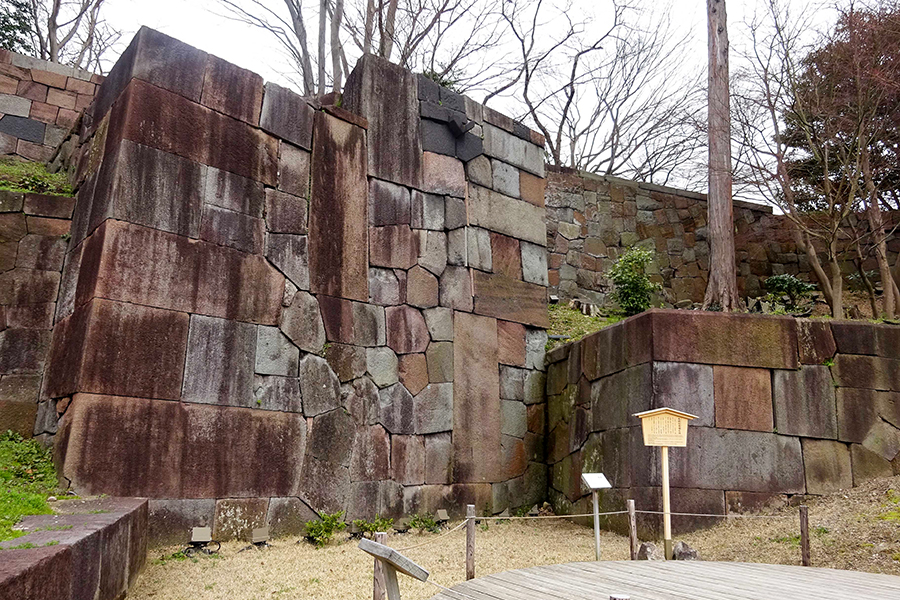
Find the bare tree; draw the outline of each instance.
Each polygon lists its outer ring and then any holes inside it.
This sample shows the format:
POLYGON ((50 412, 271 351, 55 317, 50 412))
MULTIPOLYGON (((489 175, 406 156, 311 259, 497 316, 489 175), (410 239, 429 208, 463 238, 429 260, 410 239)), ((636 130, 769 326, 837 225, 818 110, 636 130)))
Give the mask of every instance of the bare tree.
POLYGON ((105 0, 28 0, 30 17, 32 28, 32 45, 38 58, 57 63, 61 63, 99 72, 103 70, 101 60, 106 52, 120 39, 121 33, 109 25, 102 17, 101 12, 104 6, 105 0))

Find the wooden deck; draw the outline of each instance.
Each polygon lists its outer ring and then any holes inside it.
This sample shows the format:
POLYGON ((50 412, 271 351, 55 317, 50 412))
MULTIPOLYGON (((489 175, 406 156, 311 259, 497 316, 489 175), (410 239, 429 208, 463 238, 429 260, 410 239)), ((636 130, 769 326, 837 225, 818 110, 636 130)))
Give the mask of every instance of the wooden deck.
POLYGON ((793 566, 743 563, 711 562, 679 562, 611 561, 560 564, 504 572, 471 580, 434 596, 432 600, 605 600, 615 594, 628 596, 633 600, 826 600, 900 599, 900 577, 838 570, 793 566))

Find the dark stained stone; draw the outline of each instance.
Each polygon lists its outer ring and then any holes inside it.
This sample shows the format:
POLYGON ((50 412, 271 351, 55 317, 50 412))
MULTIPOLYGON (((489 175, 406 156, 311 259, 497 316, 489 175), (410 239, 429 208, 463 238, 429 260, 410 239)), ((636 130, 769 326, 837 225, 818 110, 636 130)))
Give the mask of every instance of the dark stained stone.
POLYGON ((410 224, 410 192, 407 188, 391 183, 372 178, 369 181, 368 203, 369 207, 369 226, 380 226, 410 224))
POLYGON ((384 311, 381 307, 334 298, 327 296, 319 296, 318 298, 328 341, 370 347, 381 345, 385 345, 385 322, 384 311))
POLYGON ((884 417, 881 409, 890 405, 890 393, 867 389, 838 388, 836 392, 838 439, 844 442, 852 442, 860 444, 867 438, 870 432, 884 417))
POLYGON ((254 375, 252 402, 247 404, 250 408, 257 408, 265 410, 272 410, 297 413, 302 413, 302 397, 298 378, 292 377, 261 375, 254 375))
POLYGON ((60 278, 60 273, 53 271, 17 268, 0 274, 0 305, 18 305, 55 302, 60 278))
POLYGON ((33 403, 38 400, 41 386, 41 375, 37 374, 31 374, 21 375, 9 374, 0 376, 0 400, 15 402, 29 403, 33 403))
POLYGON ((652 349, 652 314, 642 313, 584 338, 581 342, 582 346, 582 371, 590 382, 606 375, 650 360, 652 349))
POLYGON ((75 199, 70 197, 40 194, 36 193, 29 193, 24 195, 24 212, 29 215, 67 219, 71 219, 75 203, 75 199))
POLYGON ((835 392, 829 367, 806 365, 797 371, 775 370, 773 374, 773 386, 775 426, 780 434, 819 438, 834 439, 838 438, 838 425, 836 413, 835 392))
POLYGON ((305 530, 305 522, 317 520, 318 516, 311 508, 298 498, 291 497, 281 498, 270 498, 266 521, 269 527, 270 536, 274 538, 303 534, 305 530))
POLYGON ((22 213, 2 213, 0 216, 0 242, 17 242, 23 238, 27 233, 26 216, 22 213))
POLYGON ((3 600, 33 599, 69 598, 73 578, 79 575, 84 576, 84 572, 77 574, 72 574, 73 548, 68 545, 54 545, 54 546, 14 551, 5 551, 3 563, 0 567, 0 582, 3 586, 3 600))
POLYGON ((415 430, 417 434, 425 434, 449 431, 453 428, 453 383, 431 383, 416 395, 414 402, 415 430))
POLYGON ((807 494, 825 494, 849 488, 853 486, 850 451, 846 444, 834 441, 802 438, 802 442, 807 494))
POLYGON ((430 338, 424 318, 419 310, 407 306, 385 308, 385 317, 387 336, 387 343, 389 347, 399 354, 423 352, 427 349, 430 338))
POLYGON ((483 140, 480 136, 476 135, 471 132, 467 132, 460 138, 456 138, 456 157, 463 161, 469 161, 483 154, 484 150, 483 140))
POLYGON ((211 167, 206 167, 205 184, 203 188, 203 203, 209 204, 262 219, 265 199, 264 187, 261 183, 239 175, 211 167))
POLYGON ((842 387, 866 388, 870 389, 900 391, 900 360, 869 356, 862 356, 838 354, 835 359, 835 363, 832 372, 835 382, 842 387))
POLYGON ((61 271, 66 251, 67 243, 63 238, 52 236, 26 235, 19 243, 15 264, 17 268, 57 271, 61 271))
POLYGON ((278 179, 278 189, 302 198, 309 198, 310 184, 310 153, 282 141, 279 146, 278 179))
POLYGON ((410 223, 412 228, 443 231, 445 227, 445 205, 444 198, 438 195, 428 194, 414 190, 411 196, 411 212, 410 223))
POLYGON ((180 398, 186 402, 253 407, 255 398, 254 391, 254 369, 257 345, 257 325, 193 314, 190 319, 190 330, 188 338, 183 392, 180 398))
POLYGON ((426 356, 420 353, 406 354, 399 356, 398 370, 400 383, 402 383, 410 393, 414 395, 418 394, 428 385, 429 381, 426 356))
POLYGON ((321 315, 319 309, 319 305, 315 297, 303 291, 298 291, 292 299, 290 306, 283 309, 279 327, 282 331, 300 350, 313 353, 320 353, 325 343, 325 332, 321 315))
POLYGON ((268 498, 233 498, 217 500, 216 505, 213 529, 213 538, 217 541, 229 541, 233 540, 250 541, 253 529, 265 526, 268 509, 268 498))
POLYGON ((269 233, 266 237, 266 258, 293 283, 301 290, 310 290, 310 250, 308 246, 308 237, 302 235, 269 233))
POLYGON ((830 324, 826 321, 801 319, 798 323, 798 341, 801 364, 813 364, 820 365, 833 357, 837 349, 830 324))
POLYGON ((191 538, 191 531, 193 527, 212 527, 215 517, 216 499, 149 499, 149 521, 148 544, 153 547, 171 545, 187 545, 191 538))
POLYGON ((454 317, 453 456, 453 480, 459 482, 493 482, 503 480, 503 470, 501 462, 499 379, 496 320, 489 318, 457 312, 454 317))
POLYGON ((476 313, 543 328, 549 327, 547 312, 547 292, 545 287, 509 278, 502 275, 492 275, 477 271, 474 276, 475 286, 475 298, 474 309, 476 313))
POLYGON ((360 481, 376 481, 389 479, 391 475, 391 440, 384 428, 379 425, 357 427, 357 430, 351 459, 350 472, 351 480, 355 482, 360 481))
MULTIPOLYGON (((631 415, 650 408, 649 404, 652 397, 652 385, 653 370, 648 363, 629 368, 596 381, 592 385, 591 392, 593 417, 592 418, 593 428, 598 431, 635 425, 639 422, 631 415)), ((549 422, 552 429, 553 425, 552 417, 549 422)))
POLYGON ((3 400, 0 400, 0 426, 4 431, 11 430, 26 438, 30 438, 35 427, 35 423, 38 411, 38 406, 35 402, 27 403, 3 400))
POLYGON ((340 382, 325 359, 310 354, 305 356, 299 363, 299 374, 300 388, 303 396, 304 414, 308 417, 313 417, 326 412, 331 411, 340 406, 341 401, 340 382))
POLYGON ((330 344, 325 350, 325 358, 342 383, 354 380, 364 375, 366 371, 366 350, 360 347, 343 344, 330 344))
POLYGON ((204 206, 202 213, 200 232, 200 239, 246 252, 256 254, 262 254, 265 232, 265 225, 262 219, 255 218, 244 214, 213 206, 204 206))
POLYGON ((894 325, 884 324, 874 326, 876 333, 876 351, 878 356, 895 359, 900 359, 900 328, 894 325))
POLYGON ((310 270, 311 292, 364 302, 368 301, 366 248, 367 242, 367 230, 366 131, 322 112, 315 115, 315 132, 312 156, 312 188, 309 225, 310 239, 310 270))
POLYGON ((852 482, 853 486, 858 486, 871 479, 882 477, 890 477, 894 474, 891 462, 887 460, 882 456, 858 444, 851 444, 850 449, 852 469, 852 482))
POLYGON ((423 119, 420 124, 420 128, 422 137, 422 149, 426 152, 436 153, 455 157, 456 151, 456 139, 446 124, 432 120, 427 119, 423 119))
POLYGON ((525 328, 522 324, 506 321, 498 320, 498 359, 501 364, 517 366, 525 366, 525 328))
POLYGON ((302 97, 289 90, 271 82, 267 82, 265 87, 259 124, 262 129, 274 135, 308 150, 311 149, 314 111, 302 97))
POLYGON ((445 484, 450 483, 452 445, 450 432, 424 436, 425 446, 425 484, 445 484))
POLYGON ((726 506, 728 514, 758 513, 765 509, 777 509, 782 508, 787 505, 787 498, 783 495, 777 494, 733 491, 725 491, 726 506))
MULTIPOLYGON (((653 400, 650 408, 668 407, 692 414, 699 417, 691 422, 691 426, 704 426, 711 427, 716 425, 713 398, 713 368, 707 365, 698 365, 662 362, 653 362, 653 400)), ((570 353, 569 363, 574 359, 570 353)))
POLYGON ((875 340, 876 336, 876 329, 871 324, 848 321, 834 321, 830 323, 838 353, 849 354, 872 355, 876 354, 875 340))
POLYGON ((422 190, 422 150, 419 131, 420 125, 416 75, 405 69, 373 55, 364 55, 348 77, 344 90, 344 108, 365 118, 369 121, 368 134, 368 174, 381 179, 422 190), (382 100, 388 97, 392 98, 389 103, 382 100))
POLYGON ((239 67, 210 54, 206 64, 200 102, 207 107, 255 126, 260 122, 260 109, 263 98, 263 78, 257 74, 239 67))
POLYGON ((42 145, 44 138, 46 126, 44 123, 24 117, 6 114, 0 117, 0 133, 4 134, 30 142, 42 145))
POLYGON ((358 426, 365 425, 373 425, 378 423, 380 419, 379 391, 376 385, 367 377, 359 377, 351 383, 342 387, 342 403, 349 411, 355 422, 358 426))
POLYGON ((713 367, 715 391, 715 426, 719 428, 765 431, 772 431, 774 426, 771 374, 769 370, 741 367, 719 366, 713 367))
POLYGON ((374 266, 404 269, 408 269, 416 264, 419 252, 418 237, 407 225, 394 225, 396 226, 374 227, 369 227, 369 263, 374 266))
POLYGON ((189 240, 181 236, 115 221, 106 221, 91 237, 91 244, 86 246, 75 304, 80 304, 94 296, 182 311, 264 324, 277 324, 280 313, 285 279, 261 257, 240 252, 231 248, 189 240))
POLYGON ((301 483, 302 494, 314 510, 332 512, 345 509, 350 489, 350 465, 356 430, 352 417, 341 408, 317 416, 313 421, 309 434, 309 449, 305 458, 301 483))
POLYGON ((419 485, 425 483, 425 448, 423 436, 394 435, 391 441, 391 460, 392 480, 405 485, 419 485))
POLYGON ((402 292, 400 282, 395 272, 389 269, 373 268, 368 269, 369 279, 369 286, 370 302, 375 304, 387 306, 401 304, 405 300, 405 296, 402 292))
POLYGON ((378 391, 379 403, 379 423, 392 434, 415 434, 414 400, 412 396, 402 384, 398 383, 378 391))
POLYGON ((306 198, 295 196, 272 189, 266 189, 266 229, 271 232, 297 234, 307 234, 307 225, 308 203, 306 198))

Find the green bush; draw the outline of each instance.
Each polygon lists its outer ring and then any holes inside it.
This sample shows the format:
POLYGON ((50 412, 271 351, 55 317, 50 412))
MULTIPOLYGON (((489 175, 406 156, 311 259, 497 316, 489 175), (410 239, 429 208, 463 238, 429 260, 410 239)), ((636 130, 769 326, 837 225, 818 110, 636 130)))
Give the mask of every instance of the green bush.
POLYGON ((320 548, 324 546, 330 541, 334 534, 342 531, 346 528, 346 524, 343 520, 343 510, 332 514, 322 513, 320 520, 307 521, 305 525, 306 538, 320 548))
POLYGON ((424 532, 426 531, 436 533, 440 531, 439 526, 433 516, 427 512, 423 514, 414 514, 409 520, 408 524, 411 529, 415 529, 424 532))
POLYGON ((661 290, 661 286, 651 281, 646 272, 646 268, 653 259, 653 254, 647 249, 636 247, 632 247, 616 261, 606 274, 614 284, 613 298, 618 304, 623 313, 628 316, 637 314, 650 308, 653 293, 661 290))
POLYGON ((375 519, 371 522, 363 519, 357 519, 353 521, 353 525, 363 534, 373 538, 375 532, 386 532, 392 528, 394 520, 392 518, 388 519, 380 517, 380 515, 376 515, 375 519))
POLYGON ((0 541, 12 539, 23 534, 11 528, 24 516, 39 514, 49 514, 51 510, 46 500, 57 486, 57 477, 50 452, 44 449, 34 440, 22 438, 19 434, 9 431, 0 435, 0 541))
POLYGON ((804 282, 792 275, 787 274, 769 276, 765 281, 765 287, 769 293, 767 297, 770 302, 783 304, 787 311, 794 311, 802 308, 808 301, 812 292, 816 289, 816 285, 804 282))

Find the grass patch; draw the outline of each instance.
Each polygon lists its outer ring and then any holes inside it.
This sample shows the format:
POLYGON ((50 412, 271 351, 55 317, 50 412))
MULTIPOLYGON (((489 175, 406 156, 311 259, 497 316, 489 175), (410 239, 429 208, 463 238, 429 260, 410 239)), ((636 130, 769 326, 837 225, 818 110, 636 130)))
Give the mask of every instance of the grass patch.
POLYGON ((0 542, 21 536, 24 533, 11 529, 23 516, 52 513, 46 499, 57 486, 57 477, 50 453, 33 440, 26 440, 17 434, 10 431, 0 436, 0 542))
POLYGON ((550 327, 547 331, 548 335, 566 335, 569 339, 552 339, 548 341, 547 347, 548 351, 556 347, 579 339, 622 320, 625 317, 617 316, 592 316, 584 315, 581 311, 564 304, 550 304, 548 308, 550 327))
POLYGON ((19 192, 28 192, 57 195, 70 195, 74 192, 64 173, 49 173, 43 163, 22 161, 15 159, 6 158, 0 160, 0 190, 19 192))

